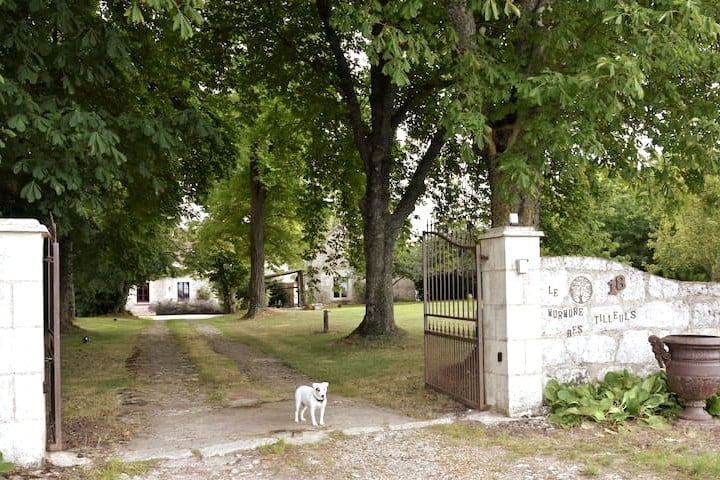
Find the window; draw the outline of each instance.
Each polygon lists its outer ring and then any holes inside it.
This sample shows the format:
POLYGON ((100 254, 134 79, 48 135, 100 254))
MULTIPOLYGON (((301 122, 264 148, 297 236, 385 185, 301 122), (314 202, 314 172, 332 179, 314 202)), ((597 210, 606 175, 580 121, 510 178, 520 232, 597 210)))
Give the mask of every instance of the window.
POLYGON ((333 281, 333 298, 339 299, 348 297, 348 277, 335 277, 333 281))
POLYGON ((145 282, 144 284, 136 286, 136 303, 150 303, 150 294, 149 283, 145 282))
POLYGON ((177 282, 177 296, 179 302, 188 302, 190 298, 190 293, 189 282, 177 282))

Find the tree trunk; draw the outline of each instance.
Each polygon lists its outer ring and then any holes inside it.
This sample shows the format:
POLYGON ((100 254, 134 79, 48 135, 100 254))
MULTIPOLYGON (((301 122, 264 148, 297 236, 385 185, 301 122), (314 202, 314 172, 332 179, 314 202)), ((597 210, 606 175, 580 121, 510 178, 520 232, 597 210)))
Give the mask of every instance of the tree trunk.
POLYGON ((539 215, 540 203, 539 194, 540 190, 539 185, 530 192, 520 190, 507 179, 499 164, 499 156, 513 146, 521 136, 521 127, 516 120, 509 123, 499 123, 493 126, 491 141, 486 142, 485 146, 478 153, 481 160, 485 163, 490 191, 491 215, 491 227, 498 227, 510 225, 510 213, 518 213, 518 224, 524 226, 539 226, 539 215))
POLYGON ((387 213, 387 203, 383 207, 377 199, 368 199, 368 203, 376 206, 363 210, 364 228, 364 248, 366 271, 366 308, 364 318, 352 334, 372 338, 392 335, 398 331, 394 318, 392 279, 393 273, 393 254, 397 232, 388 226, 387 213))
POLYGON ((69 332, 77 329, 77 326, 73 323, 75 316, 75 298, 72 261, 73 261, 72 248, 72 240, 67 237, 59 239, 60 253, 60 327, 62 332, 69 332))
POLYGON ((230 281, 224 280, 229 277, 222 263, 221 263, 218 268, 219 275, 218 288, 222 303, 223 313, 228 314, 235 313, 235 298, 236 290, 230 281))
POLYGON ((250 231, 250 290, 248 311, 243 318, 253 318, 265 309, 265 295, 264 266, 265 262, 264 245, 264 228, 265 224, 267 191, 261 179, 260 168, 256 155, 252 153, 250 163, 250 192, 251 208, 250 231))
POLYGON ((234 303, 235 291, 227 286, 223 286, 221 295, 223 308, 223 313, 228 314, 235 313, 235 301, 234 303))
POLYGON ((231 286, 225 285, 223 288, 222 296, 223 308, 223 313, 229 314, 236 313, 236 303, 235 301, 236 289, 231 286))

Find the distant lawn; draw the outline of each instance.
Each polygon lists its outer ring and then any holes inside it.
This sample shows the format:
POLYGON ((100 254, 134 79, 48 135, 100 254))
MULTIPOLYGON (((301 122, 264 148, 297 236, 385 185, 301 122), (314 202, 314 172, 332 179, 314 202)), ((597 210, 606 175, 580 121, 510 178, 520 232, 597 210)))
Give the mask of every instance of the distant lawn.
POLYGON ((395 306, 395 321, 405 334, 391 341, 350 340, 346 338, 363 319, 365 306, 329 307, 329 333, 322 333, 324 310, 301 310, 271 309, 261 318, 253 320, 242 320, 237 316, 226 316, 206 321, 222 330, 228 337, 238 339, 284 361, 292 367, 319 381, 329 381, 331 391, 345 396, 360 396, 417 417, 427 417, 448 409, 458 409, 459 405, 446 397, 424 389, 423 323, 422 303, 402 303, 395 306))

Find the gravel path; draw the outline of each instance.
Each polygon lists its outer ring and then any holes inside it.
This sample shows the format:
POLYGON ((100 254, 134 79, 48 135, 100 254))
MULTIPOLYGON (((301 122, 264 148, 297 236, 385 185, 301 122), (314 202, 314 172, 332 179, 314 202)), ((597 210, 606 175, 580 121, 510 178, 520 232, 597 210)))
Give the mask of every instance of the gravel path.
POLYGON ((638 473, 621 474, 616 472, 591 470, 582 462, 568 462, 552 457, 537 455, 517 457, 498 446, 486 447, 458 441, 449 441, 447 436, 432 429, 416 429, 401 431, 387 431, 336 438, 306 445, 283 445, 274 452, 270 448, 240 451, 224 456, 172 460, 164 461, 151 471, 141 475, 123 476, 123 480, 188 480, 202 478, 208 480, 235 480, 255 478, 269 478, 279 480, 313 479, 318 480, 346 480, 361 479, 386 480, 409 479, 426 480, 435 479, 557 480, 587 479, 610 480, 657 480, 661 477, 638 473))

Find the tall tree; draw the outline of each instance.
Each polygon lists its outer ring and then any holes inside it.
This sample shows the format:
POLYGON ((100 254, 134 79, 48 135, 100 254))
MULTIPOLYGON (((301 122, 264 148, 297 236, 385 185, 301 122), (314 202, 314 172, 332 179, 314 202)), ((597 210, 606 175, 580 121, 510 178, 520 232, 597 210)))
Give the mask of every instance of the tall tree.
POLYGON ((477 23, 480 43, 495 46, 480 59, 484 72, 490 92, 482 107, 487 129, 475 149, 485 166, 493 197, 492 217, 494 226, 507 224, 509 211, 520 212, 520 224, 539 225, 541 190, 556 188, 557 176, 574 177, 581 182, 599 166, 630 179, 649 170, 665 185, 699 187, 703 171, 718 169, 718 150, 711 139, 717 137, 718 127, 715 113, 718 98, 717 69, 720 62, 717 39, 720 31, 715 3, 706 1, 681 2, 577 2, 554 0, 526 0, 517 2, 522 14, 509 22, 477 23))
MULTIPOLYGON (((239 297, 242 286, 247 285, 249 273, 248 265, 245 259, 246 246, 230 233, 223 231, 223 225, 219 222, 213 222, 210 217, 201 223, 191 223, 188 247, 183 254, 183 265, 191 272, 209 280, 221 301, 224 313, 235 313, 242 302, 239 297)), ((209 209, 213 209, 211 200, 209 209)))
MULTIPOLYGON (((197 72, 180 37, 191 30, 186 12, 197 18, 196 0, 178 3, 167 0, 153 2, 154 10, 137 3, 110 1, 53 2, 48 0, 0 1, 0 207, 3 215, 45 218, 52 212, 58 224, 62 251, 63 324, 67 326, 73 317, 72 246, 100 234, 104 216, 112 216, 117 197, 131 199, 126 205, 139 208, 161 222, 177 217, 182 199, 199 194, 206 188, 207 180, 219 167, 222 156, 212 118, 203 111, 197 72)), ((124 227, 132 229, 135 224, 128 222, 124 227)), ((111 229, 102 235, 115 235, 111 229)))
POLYGON ((190 257, 192 265, 201 272, 209 272, 221 282, 214 282, 226 298, 240 286, 236 283, 231 285, 222 281, 238 281, 239 275, 220 275, 220 266, 229 273, 237 270, 241 266, 249 277, 243 276, 243 280, 249 280, 247 291, 248 310, 244 317, 253 318, 268 306, 265 291, 265 270, 267 266, 278 267, 283 264, 298 265, 306 244, 300 220, 307 217, 305 202, 316 196, 307 180, 307 167, 306 154, 307 134, 303 126, 279 100, 265 97, 257 88, 253 99, 247 101, 243 95, 230 94, 222 100, 223 121, 232 126, 235 139, 235 168, 229 177, 218 182, 209 198, 207 216, 199 227, 198 238, 200 242, 196 244, 190 257))
POLYGON ((250 273, 249 303, 245 318, 253 318, 265 309, 266 305, 264 276, 265 272, 265 239, 266 205, 268 197, 268 191, 263 181, 260 162, 255 151, 251 151, 248 168, 250 207, 250 239, 249 243, 250 273))

